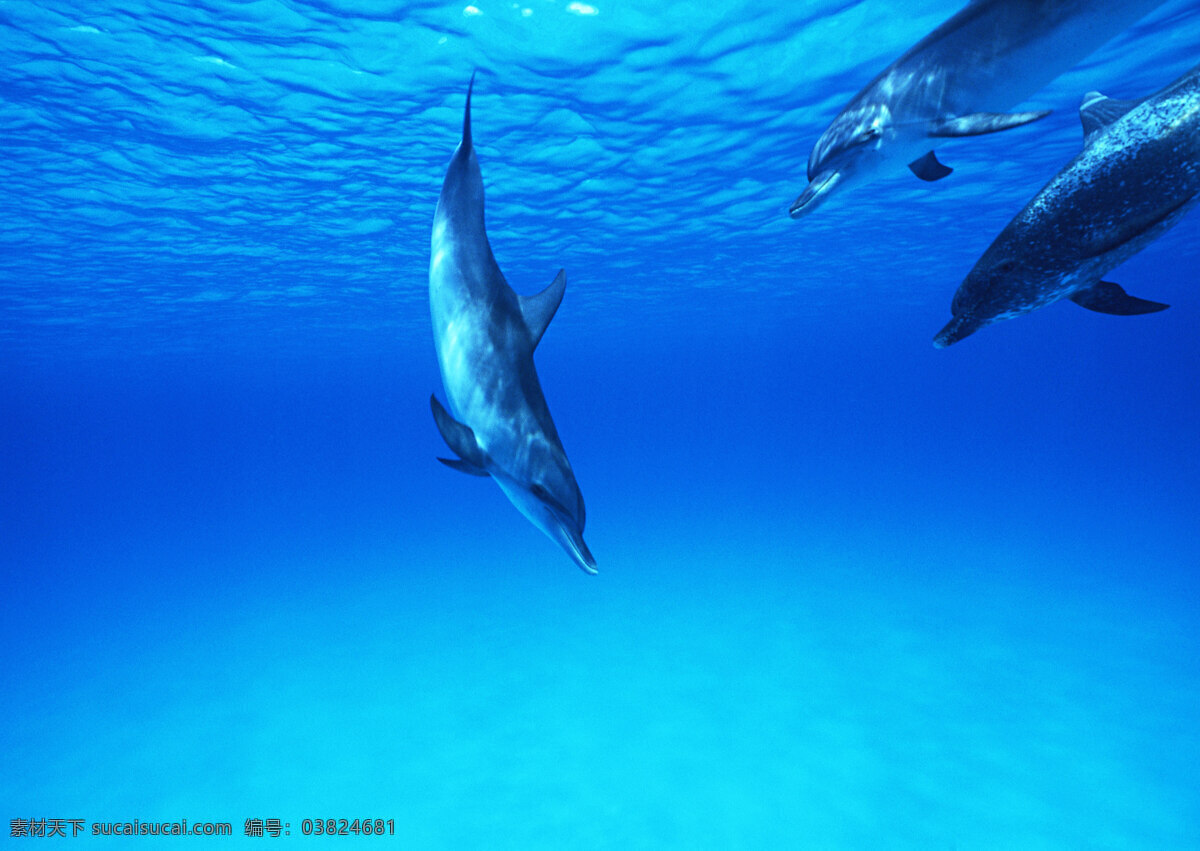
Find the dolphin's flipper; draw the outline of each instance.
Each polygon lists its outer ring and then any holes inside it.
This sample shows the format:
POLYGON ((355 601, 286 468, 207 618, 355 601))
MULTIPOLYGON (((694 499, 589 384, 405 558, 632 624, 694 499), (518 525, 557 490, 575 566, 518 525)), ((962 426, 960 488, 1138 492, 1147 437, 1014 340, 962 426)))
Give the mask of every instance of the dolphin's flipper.
POLYGON ((1080 118, 1084 133, 1084 147, 1088 145, 1110 125, 1140 104, 1143 100, 1118 100, 1106 97, 1098 91, 1091 91, 1084 95, 1080 109, 1080 118))
POLYGON ((438 457, 438 461, 451 468, 470 475, 483 477, 487 477, 490 475, 486 470, 479 468, 459 459, 450 459, 438 457))
POLYGON ((551 284, 535 295, 518 297, 522 313, 532 338, 535 349, 555 314, 564 295, 566 282, 565 270, 560 270, 551 284))
POLYGON ((1025 125, 1045 117, 1051 113, 1047 110, 1016 113, 976 113, 942 120, 933 125, 929 132, 931 137, 969 137, 997 132, 1025 125))
MULTIPOLYGON (((489 458, 479 445, 471 428, 453 419, 433 394, 430 396, 430 403, 434 418, 440 433, 447 444, 464 462, 466 466, 483 471, 489 466, 489 458)), ((438 459, 457 469, 470 472, 463 467, 442 459, 438 459)))
POLYGON ((1123 288, 1112 282, 1101 281, 1090 287, 1073 293, 1068 296, 1077 305, 1096 312, 1114 315, 1138 315, 1156 312, 1167 309, 1169 305, 1139 298, 1128 295, 1123 288))
POLYGON ((910 163, 909 168, 920 179, 931 182, 939 180, 951 174, 953 169, 941 163, 936 157, 934 152, 930 151, 925 155, 910 163))

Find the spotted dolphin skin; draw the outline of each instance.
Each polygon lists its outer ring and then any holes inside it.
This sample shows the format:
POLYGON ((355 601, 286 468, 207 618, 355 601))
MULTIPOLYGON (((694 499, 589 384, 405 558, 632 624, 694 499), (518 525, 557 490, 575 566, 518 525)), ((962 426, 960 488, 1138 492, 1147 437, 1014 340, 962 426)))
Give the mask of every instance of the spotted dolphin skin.
POLYGON ((935 347, 946 347, 996 321, 1021 315, 1065 297, 1089 310, 1116 315, 1132 315, 1160 311, 1168 305, 1129 296, 1119 285, 1101 279, 1110 270, 1127 260, 1172 227, 1200 197, 1200 69, 1199 65, 1161 91, 1141 101, 1116 101, 1093 91, 1084 96, 1080 114, 1085 136, 1083 151, 1064 167, 1001 232, 956 291, 951 308, 954 317, 934 338, 935 347))
POLYGON ((810 183, 789 208, 793 219, 810 213, 834 194, 909 167, 922 180, 937 181, 953 171, 938 160, 932 149, 944 139, 992 133, 1030 123, 1049 114, 1045 111, 1006 113, 1162 2, 1158 0, 974 0, 890 65, 851 100, 814 145, 806 171, 810 183))
POLYGON ((558 543, 587 574, 597 573, 596 563, 582 537, 585 523, 584 502, 549 411, 533 362, 533 352, 558 308, 565 289, 565 274, 561 269, 547 289, 533 296, 518 296, 507 283, 494 258, 485 232, 483 180, 472 142, 470 108, 473 74, 465 106, 462 139, 450 162, 435 213, 431 242, 430 303, 436 349, 450 412, 432 395, 430 401, 437 428, 457 458, 438 458, 449 467, 475 476, 490 476, 514 504, 537 527, 558 543))

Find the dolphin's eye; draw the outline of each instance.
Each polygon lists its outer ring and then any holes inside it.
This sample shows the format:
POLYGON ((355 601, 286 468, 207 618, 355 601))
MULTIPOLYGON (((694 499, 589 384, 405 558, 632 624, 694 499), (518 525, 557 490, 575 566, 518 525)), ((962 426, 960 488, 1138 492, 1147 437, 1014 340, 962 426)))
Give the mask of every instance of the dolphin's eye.
POLYGON ((1000 263, 996 268, 997 272, 1001 274, 1007 274, 1013 271, 1017 265, 1016 261, 1009 259, 1000 263))
POLYGON ((871 126, 860 133, 855 141, 859 144, 864 144, 878 138, 882 134, 882 130, 877 126, 871 126))
POLYGON ((547 499, 549 495, 548 491, 540 484, 536 483, 532 485, 531 490, 534 496, 541 500, 547 499))

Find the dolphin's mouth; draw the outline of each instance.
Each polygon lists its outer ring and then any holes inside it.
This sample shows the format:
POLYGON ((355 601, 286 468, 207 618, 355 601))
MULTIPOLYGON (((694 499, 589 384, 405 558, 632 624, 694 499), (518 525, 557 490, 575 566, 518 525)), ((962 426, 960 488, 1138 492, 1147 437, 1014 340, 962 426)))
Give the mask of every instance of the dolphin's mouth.
POLYGON ((583 539, 581 535, 573 538, 571 549, 571 553, 582 570, 591 575, 598 575, 598 569, 596 561, 583 539))
POLYGON ((933 339, 933 345, 938 349, 943 349, 969 336, 979 329, 980 325, 971 320, 964 314, 955 317, 942 328, 933 339))
POLYGON ((797 219, 815 209, 824 199, 841 179, 840 171, 831 170, 820 173, 810 181, 809 185, 796 199, 789 208, 790 218, 797 219))
POLYGON ((560 511, 552 509, 556 519, 555 530, 557 540, 582 570, 589 574, 594 575, 598 573, 597 563, 583 539, 581 530, 577 530, 575 524, 560 511))

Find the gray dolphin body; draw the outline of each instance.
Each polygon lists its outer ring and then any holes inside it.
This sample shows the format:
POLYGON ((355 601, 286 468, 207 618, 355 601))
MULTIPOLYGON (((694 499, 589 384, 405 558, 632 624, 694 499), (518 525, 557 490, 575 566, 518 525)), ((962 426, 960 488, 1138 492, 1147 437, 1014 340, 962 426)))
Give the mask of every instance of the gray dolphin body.
POLYGON ((1045 116, 1048 112, 1005 113, 1162 2, 1158 0, 974 0, 888 67, 851 100, 814 145, 806 171, 810 183, 790 207, 790 215, 797 219, 813 210, 835 193, 907 167, 926 181, 940 180, 952 171, 936 159, 932 149, 943 139, 984 134, 1020 126, 1045 116))
POLYGON ((535 296, 519 296, 507 283, 494 258, 485 232, 483 180, 471 139, 469 87, 465 109, 462 139, 449 164, 433 222, 429 279, 432 323, 442 378, 453 416, 431 395, 431 406, 439 431, 458 459, 438 459, 448 466, 473 475, 492 477, 511 501, 535 525, 561 546, 585 572, 596 574, 596 562, 582 538, 585 521, 584 501, 550 414, 533 363, 533 351, 558 308, 565 289, 565 274, 561 270, 547 289, 535 296))
POLYGON ((1116 101, 1093 91, 1084 96, 1080 114, 1085 135, 1084 150, 1069 163, 1009 223, 976 264, 954 296, 951 321, 934 337, 935 347, 947 347, 991 323, 1026 313, 1065 297, 1083 307, 1102 313, 1132 315, 1164 310, 1167 305, 1132 297, 1117 285, 1101 278, 1171 228, 1200 198, 1200 69, 1199 65, 1161 91, 1141 101, 1116 101))

